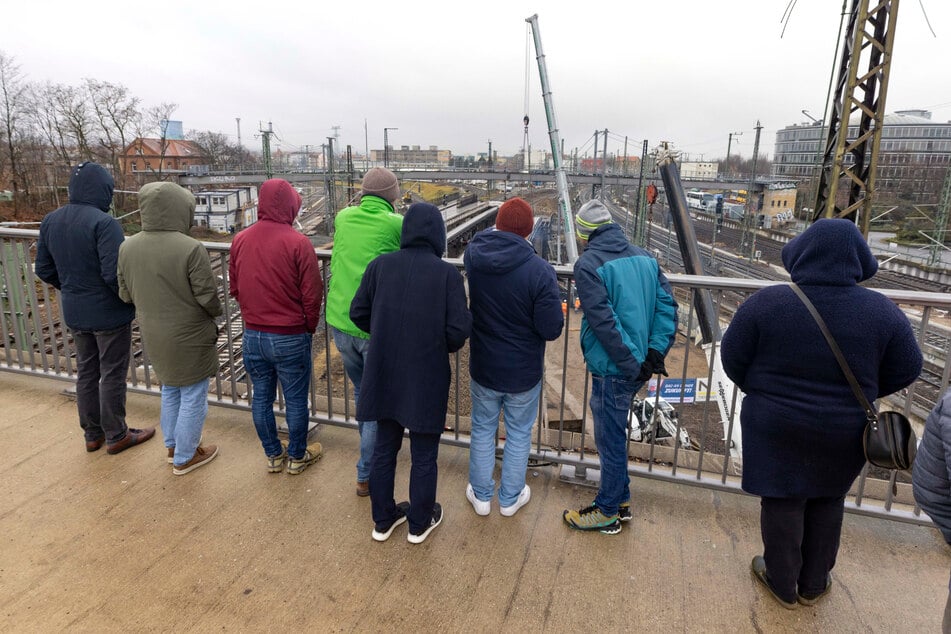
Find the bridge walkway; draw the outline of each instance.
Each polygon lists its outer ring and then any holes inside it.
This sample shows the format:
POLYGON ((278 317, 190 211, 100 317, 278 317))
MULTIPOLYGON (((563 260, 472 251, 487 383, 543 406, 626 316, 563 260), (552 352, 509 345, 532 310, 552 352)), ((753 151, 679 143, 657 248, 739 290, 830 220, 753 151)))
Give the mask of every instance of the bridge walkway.
MULTIPOLYGON (((85 452, 73 401, 63 394, 64 382, 0 371, 0 610, 6 631, 284 631, 501 631, 864 632, 939 631, 951 557, 935 529, 848 514, 832 593, 816 606, 787 612, 763 592, 749 576, 749 559, 761 551, 756 498, 635 478, 635 517, 618 536, 572 532, 561 523, 560 510, 587 504, 594 491, 559 481, 557 466, 540 466, 529 477, 534 499, 513 518, 476 516, 464 498, 468 456, 464 448, 441 446, 439 493, 446 519, 422 546, 409 544, 401 527, 387 543, 372 542, 369 500, 354 495, 354 470, 359 440, 351 429, 324 426, 317 435, 325 448, 325 458, 299 477, 268 474, 247 412, 211 407, 204 436, 222 448, 216 461, 184 477, 172 476, 159 438, 115 456, 85 452)), ((146 395, 129 394, 128 419, 135 425, 157 424, 160 400, 146 395)), ((405 446, 396 483, 405 492, 409 456, 405 446)))

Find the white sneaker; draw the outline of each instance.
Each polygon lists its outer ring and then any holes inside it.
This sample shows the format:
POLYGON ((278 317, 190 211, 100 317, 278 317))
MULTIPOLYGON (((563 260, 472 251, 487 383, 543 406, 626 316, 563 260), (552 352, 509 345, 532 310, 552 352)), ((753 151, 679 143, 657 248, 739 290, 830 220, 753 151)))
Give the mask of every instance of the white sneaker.
POLYGON ((476 514, 482 516, 487 516, 490 512, 490 501, 482 501, 477 498, 471 485, 472 484, 467 484, 466 495, 467 500, 471 503, 476 514))
POLYGON ((526 484, 520 493, 516 501, 513 505, 500 507, 500 513, 504 516, 513 516, 518 510, 529 502, 531 498, 531 488, 526 484))

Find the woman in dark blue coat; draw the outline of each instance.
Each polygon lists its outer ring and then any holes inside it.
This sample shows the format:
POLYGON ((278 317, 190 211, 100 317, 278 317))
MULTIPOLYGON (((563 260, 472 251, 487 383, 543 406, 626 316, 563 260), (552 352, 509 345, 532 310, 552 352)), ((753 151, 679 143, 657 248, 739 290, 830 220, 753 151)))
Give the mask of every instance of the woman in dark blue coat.
MULTIPOLYGON (((861 437, 867 420, 828 344, 805 305, 786 284, 757 291, 740 306, 722 339, 721 352, 724 371, 745 393, 741 415, 743 455, 743 490, 761 497, 761 527, 765 555, 753 558, 753 573, 786 608, 794 608, 798 602, 809 606, 828 591, 839 544, 845 496, 865 462, 861 437)), ((918 377, 923 359, 907 318, 895 304, 881 294, 857 285, 877 273, 878 264, 855 224, 845 219, 821 219, 784 247, 782 257, 785 268, 821 314, 870 402, 907 386, 918 377)))
POLYGON ((445 427, 451 371, 448 355, 460 349, 470 334, 471 323, 462 276, 452 265, 440 259, 446 248, 445 224, 437 206, 419 202, 410 207, 403 222, 400 250, 377 257, 368 266, 349 310, 353 324, 372 335, 362 381, 357 413, 358 420, 378 420, 379 425, 370 478, 370 491, 375 528, 373 538, 384 542, 395 527, 409 519, 409 542, 421 543, 442 520, 442 509, 436 502, 437 459, 440 436, 445 427), (397 457, 405 428, 410 432, 412 463, 410 479, 410 502, 394 503, 394 479, 397 457))

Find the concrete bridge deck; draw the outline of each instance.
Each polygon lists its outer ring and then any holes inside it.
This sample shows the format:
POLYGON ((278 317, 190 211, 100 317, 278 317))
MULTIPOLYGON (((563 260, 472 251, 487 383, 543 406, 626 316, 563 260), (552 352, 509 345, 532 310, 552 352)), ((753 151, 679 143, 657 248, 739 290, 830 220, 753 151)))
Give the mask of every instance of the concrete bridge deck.
MULTIPOLYGON (((559 481, 556 467, 540 467, 529 477, 533 500, 513 518, 476 516, 464 498, 468 456, 466 449, 441 447, 439 494, 446 518, 423 545, 408 544, 402 526, 386 544, 372 541, 369 501, 354 495, 354 468, 359 442, 353 430, 324 427, 318 436, 325 449, 324 459, 299 477, 268 473, 247 412, 211 407, 205 431, 207 441, 221 445, 221 454, 213 463, 181 478, 172 475, 159 438, 115 456, 85 452, 73 401, 62 394, 66 383, 0 371, 0 630, 14 632, 83 631, 107 632, 152 631, 443 631, 886 632, 938 632, 947 591, 951 552, 933 529, 848 514, 831 595, 815 606, 787 612, 766 595, 749 576, 749 560, 760 551, 757 499, 635 478, 635 517, 618 536, 572 532, 561 523, 560 510, 589 503, 594 491, 559 481)), ((129 394, 128 419, 135 427, 158 424, 159 399, 129 394)), ((405 445, 397 478, 398 490, 406 491, 409 456, 405 445)))

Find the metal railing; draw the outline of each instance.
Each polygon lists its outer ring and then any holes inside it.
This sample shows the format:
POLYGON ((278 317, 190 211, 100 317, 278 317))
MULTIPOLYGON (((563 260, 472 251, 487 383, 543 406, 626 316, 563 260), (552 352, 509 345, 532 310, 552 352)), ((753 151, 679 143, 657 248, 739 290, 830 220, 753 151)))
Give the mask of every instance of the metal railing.
MULTIPOLYGON (((16 372, 75 382, 75 347, 64 322, 58 293, 32 275, 37 231, 0 228, 0 371, 16 372)), ((531 456, 535 463, 561 465, 563 478, 581 482, 588 469, 598 470, 597 456, 593 454, 593 428, 587 409, 589 378, 581 360, 577 331, 580 316, 573 309, 571 268, 555 267, 567 301, 565 332, 560 339, 548 345, 545 385, 534 432, 531 456)), ((738 421, 723 421, 713 397, 698 391, 692 404, 674 403, 676 409, 693 412, 690 434, 700 440, 688 448, 652 435, 649 443, 628 441, 628 470, 631 475, 741 494, 739 465, 724 442, 738 421)), ((904 308, 916 330, 927 364, 920 378, 888 405, 921 422, 949 382, 951 338, 935 335, 935 327, 951 308, 951 295, 886 289, 883 293, 904 308)), ((219 370, 211 383, 208 403, 250 412, 252 386, 241 359, 242 324, 238 305, 228 296, 228 244, 205 243, 219 282, 219 293, 224 307, 218 343, 219 370)), ((713 385, 712 369, 704 376, 688 376, 691 356, 706 354, 691 339, 697 329, 693 298, 696 293, 709 292, 721 320, 727 321, 734 307, 754 291, 777 282, 743 279, 672 275, 668 276, 681 306, 681 332, 675 345, 683 350, 683 366, 678 377, 682 383, 694 378, 699 385, 713 385)), ((310 390, 310 418, 312 422, 356 429, 351 387, 333 347, 329 328, 322 319, 314 340, 315 365, 310 390)), ((914 504, 907 476, 892 472, 883 478, 870 476, 867 465, 847 498, 846 511, 922 524, 931 522, 914 504)), ((454 358, 454 380, 442 443, 458 446, 469 446, 468 387, 463 351, 454 358)), ((128 376, 128 390, 158 396, 160 385, 133 321, 133 345, 128 376)), ((317 250, 324 281, 329 273, 329 251, 317 250)), ((275 411, 282 415, 284 404, 279 390, 275 411)), ((461 268, 460 260, 449 261, 461 268)))

